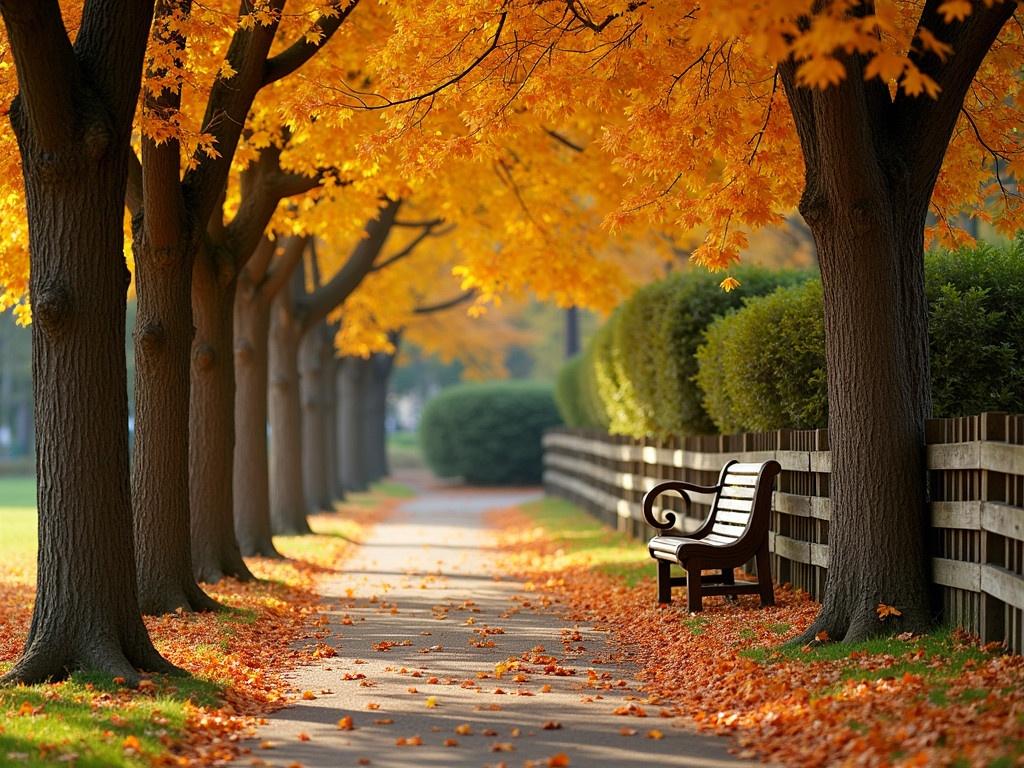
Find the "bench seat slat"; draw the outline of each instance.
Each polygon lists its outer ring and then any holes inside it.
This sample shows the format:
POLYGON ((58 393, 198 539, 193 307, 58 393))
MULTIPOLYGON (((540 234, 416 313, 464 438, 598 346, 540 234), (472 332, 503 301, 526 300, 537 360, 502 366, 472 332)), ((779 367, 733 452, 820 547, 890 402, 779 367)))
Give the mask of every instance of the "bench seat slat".
POLYGON ((716 521, 720 521, 745 527, 748 523, 750 518, 750 513, 724 510, 720 509, 716 514, 716 521))
POLYGON ((726 477, 723 484, 728 485, 754 487, 757 483, 757 476, 753 475, 736 474, 731 472, 726 475, 726 477))
POLYGON ((726 498, 752 499, 755 491, 753 487, 748 487, 727 485, 722 488, 720 495, 726 498))
POLYGON ((751 512, 753 500, 720 498, 717 504, 717 508, 721 510, 730 510, 742 512, 751 512))
POLYGON ((728 470, 730 474, 734 473, 757 476, 760 472, 763 466, 763 463, 736 463, 731 465, 730 465, 728 470))
POLYGON ((740 538, 746 529, 746 525, 734 525, 723 522, 716 521, 713 525, 712 532, 720 535, 727 536, 734 540, 740 538))

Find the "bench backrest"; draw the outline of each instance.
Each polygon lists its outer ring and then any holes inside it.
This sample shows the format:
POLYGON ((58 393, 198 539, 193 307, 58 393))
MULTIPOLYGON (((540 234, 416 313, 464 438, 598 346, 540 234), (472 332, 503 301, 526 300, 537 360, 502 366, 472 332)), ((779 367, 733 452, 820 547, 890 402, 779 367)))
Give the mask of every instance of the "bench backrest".
POLYGON ((741 463, 735 460, 729 462, 723 467, 719 479, 720 490, 714 500, 712 512, 714 520, 712 529, 704 539, 711 543, 725 545, 730 544, 749 534, 759 539, 768 528, 771 508, 772 491, 775 477, 782 471, 779 463, 773 460, 761 463, 741 463))

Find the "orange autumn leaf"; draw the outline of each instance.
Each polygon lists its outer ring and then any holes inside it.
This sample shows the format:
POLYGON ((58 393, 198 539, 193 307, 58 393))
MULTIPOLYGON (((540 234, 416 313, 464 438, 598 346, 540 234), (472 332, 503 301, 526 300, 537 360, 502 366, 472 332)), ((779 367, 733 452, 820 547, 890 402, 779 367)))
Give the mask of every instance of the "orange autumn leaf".
POLYGON ((568 755, 564 753, 559 753, 552 756, 547 759, 547 764, 548 768, 566 768, 572 764, 568 755))
POLYGON ((351 731, 355 729, 353 719, 351 715, 346 715, 337 720, 337 729, 345 731, 351 731))
POLYGON ((880 620, 884 620, 889 617, 898 617, 902 615, 901 611, 895 607, 884 603, 879 603, 876 608, 876 612, 880 620))

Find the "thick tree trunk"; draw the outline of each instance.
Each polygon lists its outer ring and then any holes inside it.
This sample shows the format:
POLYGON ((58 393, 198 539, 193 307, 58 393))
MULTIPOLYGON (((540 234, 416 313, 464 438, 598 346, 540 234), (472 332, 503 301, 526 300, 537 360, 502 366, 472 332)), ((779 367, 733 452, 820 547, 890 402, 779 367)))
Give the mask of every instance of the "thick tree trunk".
POLYGON ((368 479, 372 482, 382 479, 390 474, 387 451, 387 399, 390 377, 393 368, 394 354, 377 353, 370 358, 367 375, 364 414, 365 418, 364 433, 366 448, 366 469, 368 479))
POLYGON ((77 103, 83 111, 75 140, 56 151, 42 151, 27 134, 26 118, 17 102, 10 113, 22 151, 31 252, 32 354, 39 538, 36 602, 24 655, 2 679, 7 682, 38 682, 80 669, 104 672, 137 681, 136 667, 159 672, 176 670, 156 653, 142 621, 137 600, 129 486, 126 369, 124 346, 126 291, 129 279, 123 253, 123 216, 127 166, 128 133, 107 123, 107 107, 86 90, 77 103))
POLYGON ((270 307, 258 293, 248 273, 244 269, 240 277, 234 312, 235 343, 234 358, 236 381, 235 406, 234 493, 234 520, 236 536, 243 555, 252 556, 281 557, 272 540, 270 509, 267 424, 268 420, 268 339, 270 324, 270 307))
POLYGON ((203 249, 196 259, 192 287, 192 304, 196 331, 192 348, 190 430, 190 499, 192 515, 192 541, 193 565, 198 580, 214 584, 227 575, 246 581, 255 578, 244 562, 235 536, 233 515, 234 403, 233 322, 235 281, 223 278, 211 253, 203 249))
MULTIPOLYGON (((302 408, 299 389, 298 348, 300 341, 300 327, 291 308, 290 290, 286 288, 276 296, 271 310, 269 400, 270 432, 271 437, 270 460, 271 516, 273 533, 292 535, 309 533, 303 484, 302 455, 302 408)), ((296 275, 301 279, 301 271, 296 275)))
POLYGON ((369 364, 369 360, 349 356, 342 358, 340 365, 341 370, 342 392, 340 405, 341 417, 340 445, 341 457, 342 481, 344 488, 349 491, 364 491, 368 489, 363 410, 366 404, 365 395, 369 364))
POLYGON ((302 466, 304 496, 308 515, 332 509, 332 495, 328 486, 327 465, 330 459, 327 444, 329 428, 327 405, 324 398, 324 384, 323 351, 326 344, 326 324, 320 323, 307 330, 302 337, 299 350, 300 393, 302 412, 301 434, 302 444, 301 462, 302 466))
POLYGON ((191 256, 155 251, 137 237, 135 253, 138 312, 134 331, 136 419, 134 454, 131 473, 134 516, 134 535, 140 608, 146 614, 160 614, 183 610, 214 610, 218 605, 198 587, 193 572, 190 536, 189 484, 189 363, 193 332, 191 309, 191 256))
POLYGON ((822 612, 807 638, 823 630, 833 639, 858 640, 886 631, 877 614, 879 604, 895 606, 903 616, 885 620, 903 630, 922 631, 932 623, 925 565, 926 505, 925 421, 930 408, 927 344, 927 310, 924 295, 923 262, 923 219, 909 213, 898 198, 886 195, 857 210, 842 211, 812 225, 820 259, 824 291, 831 461, 828 584, 822 612))

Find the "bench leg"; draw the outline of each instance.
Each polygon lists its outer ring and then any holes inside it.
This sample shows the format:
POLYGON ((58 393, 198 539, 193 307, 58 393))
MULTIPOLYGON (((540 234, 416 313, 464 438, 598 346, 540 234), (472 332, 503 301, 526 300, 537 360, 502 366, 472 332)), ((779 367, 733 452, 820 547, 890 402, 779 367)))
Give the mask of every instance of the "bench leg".
MULTIPOLYGON (((723 568, 721 571, 721 580, 723 585, 735 585, 735 574, 733 568, 723 568)), ((737 603, 737 595, 727 595, 725 599, 730 603, 737 603)))
POLYGON ((690 563, 687 569, 687 607, 689 612, 698 612, 702 611, 702 577, 700 565, 690 563))
POLYGON ((658 587, 658 597, 657 599, 659 604, 671 604, 671 562, 658 559, 657 561, 658 587))
POLYGON ((772 579, 771 568, 770 553, 767 546, 763 546, 756 556, 756 563, 760 596, 762 606, 771 606, 775 604, 773 583, 772 579))

